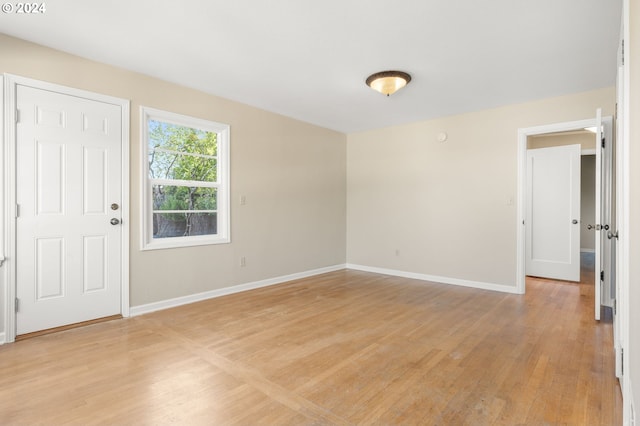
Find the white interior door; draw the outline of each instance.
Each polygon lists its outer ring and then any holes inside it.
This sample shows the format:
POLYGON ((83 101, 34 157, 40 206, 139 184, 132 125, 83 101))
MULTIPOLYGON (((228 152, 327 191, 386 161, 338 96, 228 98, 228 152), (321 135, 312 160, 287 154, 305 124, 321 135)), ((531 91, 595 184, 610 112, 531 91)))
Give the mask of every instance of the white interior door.
POLYGON ((596 153, 596 217, 595 221, 596 243, 596 274, 595 278, 596 298, 595 304, 596 319, 599 319, 600 305, 607 306, 615 310, 616 289, 615 284, 616 279, 615 266, 615 248, 616 240, 611 238, 612 231, 616 226, 614 193, 615 189, 615 180, 613 156, 614 144, 612 132, 613 123, 611 117, 601 118, 599 109, 596 118, 596 123, 601 129, 596 135, 597 148, 596 153))
POLYGON ((573 281, 580 281, 580 165, 581 145, 568 145, 555 147, 527 150, 527 161, 526 240, 526 274, 540 277, 573 281))
POLYGON ((122 119, 120 106, 30 87, 17 85, 16 98, 19 121, 16 126, 16 199, 17 203, 16 234, 16 294, 19 301, 16 317, 16 333, 22 334, 121 313, 121 232, 120 221, 122 171, 121 167, 122 119))

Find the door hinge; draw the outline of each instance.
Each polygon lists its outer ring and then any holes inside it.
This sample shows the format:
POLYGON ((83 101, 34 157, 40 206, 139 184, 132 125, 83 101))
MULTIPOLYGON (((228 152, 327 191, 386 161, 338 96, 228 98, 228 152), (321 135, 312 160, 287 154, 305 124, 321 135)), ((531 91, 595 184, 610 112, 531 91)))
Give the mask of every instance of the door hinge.
POLYGON ((617 313, 617 299, 614 299, 613 302, 613 310, 615 316, 617 313))
POLYGON ((603 281, 604 281, 604 271, 603 269, 600 273, 600 280, 603 281))
POLYGON ((620 349, 621 367, 621 375, 624 375, 624 349, 622 346, 620 349))
POLYGON ((601 141, 601 145, 604 150, 605 147, 605 139, 606 141, 605 137, 602 137, 601 141))
POLYGON ((17 219, 20 215, 20 205, 18 204, 16 204, 15 212, 15 216, 17 219))
POLYGON ((16 109, 15 114, 15 122, 18 123, 20 122, 20 110, 16 109))
POLYGON ((17 297, 15 300, 15 311, 16 313, 19 312, 19 300, 17 297))
POLYGON ((623 66, 625 62, 625 55, 624 44, 624 40, 622 40, 621 45, 621 60, 623 66))

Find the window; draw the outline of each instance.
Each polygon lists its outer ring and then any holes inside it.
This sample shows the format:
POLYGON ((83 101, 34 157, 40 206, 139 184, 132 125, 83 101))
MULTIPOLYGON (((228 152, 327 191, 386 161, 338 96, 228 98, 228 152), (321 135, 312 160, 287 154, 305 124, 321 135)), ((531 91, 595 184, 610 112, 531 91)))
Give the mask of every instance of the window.
POLYGON ((141 107, 143 175, 142 250, 225 243, 230 242, 229 229, 229 126, 217 123, 149 108, 141 107))

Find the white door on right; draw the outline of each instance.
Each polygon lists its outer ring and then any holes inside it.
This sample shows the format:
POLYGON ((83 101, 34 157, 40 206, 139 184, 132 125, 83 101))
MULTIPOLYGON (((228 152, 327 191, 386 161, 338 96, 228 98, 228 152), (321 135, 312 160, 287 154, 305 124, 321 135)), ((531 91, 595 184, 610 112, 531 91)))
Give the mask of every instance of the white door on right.
POLYGON ((581 148, 580 144, 527 150, 527 185, 526 244, 526 275, 570 281, 580 281, 580 162, 581 148))

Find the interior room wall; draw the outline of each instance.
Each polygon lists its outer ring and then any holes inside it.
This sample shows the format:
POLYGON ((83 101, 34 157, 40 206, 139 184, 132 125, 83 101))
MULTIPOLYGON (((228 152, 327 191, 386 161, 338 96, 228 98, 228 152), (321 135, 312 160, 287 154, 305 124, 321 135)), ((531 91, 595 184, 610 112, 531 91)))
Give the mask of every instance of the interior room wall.
POLYGON ((583 150, 595 150, 596 147, 595 134, 584 129, 583 131, 571 132, 566 132, 529 136, 527 139, 527 149, 533 149, 566 145, 579 144, 583 150))
POLYGON ((515 289, 516 283, 517 130, 523 128, 593 118, 598 107, 603 108, 603 115, 612 115, 615 101, 615 88, 604 88, 598 90, 391 127, 348 135, 347 152, 347 261, 350 266, 435 277, 450 282, 461 280, 507 291, 515 289), (446 141, 440 143, 438 135, 447 133, 446 141))
POLYGON ((344 264, 346 241, 346 135, 147 76, 92 61, 0 34, 0 71, 131 100, 131 113, 130 264, 130 305, 135 306, 242 284, 344 264), (231 244, 148 251, 140 251, 140 187, 141 183, 140 128, 140 105, 228 124, 231 129, 231 244), (246 257, 246 267, 240 267, 240 257, 246 257), (240 205, 240 196, 246 197, 246 205, 240 205))

